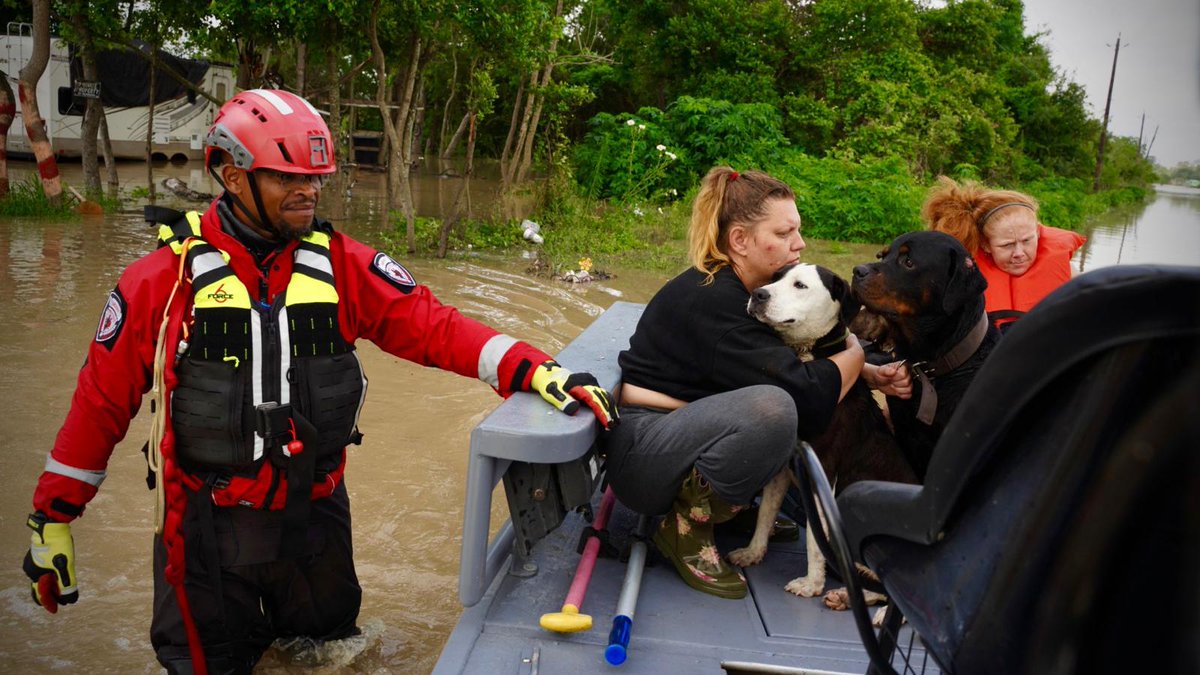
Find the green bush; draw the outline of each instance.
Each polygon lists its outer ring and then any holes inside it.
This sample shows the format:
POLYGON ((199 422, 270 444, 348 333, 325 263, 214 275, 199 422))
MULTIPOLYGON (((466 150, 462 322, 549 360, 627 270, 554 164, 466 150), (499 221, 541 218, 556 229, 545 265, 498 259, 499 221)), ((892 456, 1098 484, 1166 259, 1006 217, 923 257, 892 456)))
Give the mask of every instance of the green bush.
POLYGON ((575 175, 584 195, 630 204, 646 201, 661 203, 676 199, 713 165, 726 163, 738 166, 774 162, 786 145, 780 114, 774 106, 759 103, 737 104, 718 100, 680 97, 665 111, 647 107, 632 115, 598 114, 589 121, 590 130, 574 154, 575 175))
POLYGON ((834 158, 817 159, 794 151, 781 163, 766 170, 791 185, 797 193, 797 204, 802 217, 804 235, 812 237, 864 243, 884 243, 903 233, 923 228, 918 213, 926 190, 910 174, 906 164, 898 158, 870 159, 855 162, 834 158))

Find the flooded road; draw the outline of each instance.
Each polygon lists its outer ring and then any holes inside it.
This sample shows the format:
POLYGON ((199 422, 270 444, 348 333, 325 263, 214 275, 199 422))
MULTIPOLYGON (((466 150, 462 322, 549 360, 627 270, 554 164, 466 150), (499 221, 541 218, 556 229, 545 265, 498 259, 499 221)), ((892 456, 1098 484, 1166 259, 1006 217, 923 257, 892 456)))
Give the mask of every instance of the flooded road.
MULTIPOLYGON (((29 538, 24 522, 34 485, 69 405, 75 378, 104 301, 123 267, 154 247, 154 234, 134 211, 63 223, 21 219, 0 223, 0 385, 6 404, 0 450, 0 660, 1 672, 159 673, 148 639, 152 591, 150 557, 154 497, 145 488, 146 469, 140 449, 148 433, 148 416, 140 414, 111 458, 106 484, 74 527, 81 600, 52 616, 29 602, 29 585, 19 566, 29 538)), ((365 435, 363 445, 351 448, 346 480, 353 504, 355 552, 364 595, 360 622, 372 637, 366 651, 344 673, 429 672, 461 609, 457 600, 458 557, 469 430, 500 403, 493 391, 479 382, 401 361, 362 341, 358 344, 371 389, 359 424, 365 435)), ((459 257, 448 261, 409 260, 392 252, 444 302, 511 335, 555 354, 616 299, 645 303, 667 278, 664 274, 617 270, 612 280, 575 286, 527 275, 528 258, 459 257)), ((1192 262, 1200 248, 1200 196, 1160 195, 1147 206, 1096 223, 1075 263, 1082 269, 1129 262, 1192 262)), ((361 175, 337 227, 369 243, 379 243, 379 174, 361 175)), ((852 265, 870 260, 878 247, 811 242, 805 257, 847 275, 852 265)), ((420 212, 434 214, 456 180, 425 176, 417 180, 420 212)), ((284 664, 277 653, 269 652, 258 672, 308 674, 314 670, 284 664)), ((159 173, 186 179, 194 189, 215 190, 191 167, 171 166, 159 173)), ((493 528, 507 516, 502 491, 494 501, 493 528)), ((476 209, 490 206, 487 181, 480 181, 476 209)), ((144 165, 128 166, 130 183, 145 179, 144 165)), ((77 184, 78 165, 63 166, 68 181, 77 184)))

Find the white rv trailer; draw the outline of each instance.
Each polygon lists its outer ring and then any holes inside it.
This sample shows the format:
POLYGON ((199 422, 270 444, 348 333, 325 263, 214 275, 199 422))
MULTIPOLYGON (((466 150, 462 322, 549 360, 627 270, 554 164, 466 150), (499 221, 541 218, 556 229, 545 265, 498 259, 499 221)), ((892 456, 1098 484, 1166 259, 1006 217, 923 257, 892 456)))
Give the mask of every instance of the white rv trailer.
MULTIPOLYGON (((40 114, 47 122, 47 134, 58 157, 79 157, 83 148, 80 137, 84 99, 75 97, 68 43, 52 37, 49 62, 36 88, 40 114)), ((190 94, 181 86, 175 96, 155 102, 152 157, 174 161, 203 158, 203 139, 220 106, 201 96, 190 94)), ((121 159, 145 159, 146 135, 149 105, 105 105, 105 110, 114 157, 121 159)), ((5 35, 0 35, 0 67, 17 97, 19 71, 25 66, 33 52, 33 40, 29 24, 8 23, 5 35)), ((235 79, 231 66, 219 64, 186 61, 198 72, 203 70, 203 75, 195 85, 222 101, 232 95, 235 79)), ((100 76, 101 90, 121 88, 126 92, 135 91, 148 100, 149 83, 144 73, 141 78, 131 79, 128 72, 105 72, 102 64, 100 76)), ((33 155, 18 102, 14 121, 8 131, 8 154, 33 155)), ((174 82, 161 69, 156 80, 174 82)), ((127 59, 138 60, 141 56, 126 54, 127 59)))

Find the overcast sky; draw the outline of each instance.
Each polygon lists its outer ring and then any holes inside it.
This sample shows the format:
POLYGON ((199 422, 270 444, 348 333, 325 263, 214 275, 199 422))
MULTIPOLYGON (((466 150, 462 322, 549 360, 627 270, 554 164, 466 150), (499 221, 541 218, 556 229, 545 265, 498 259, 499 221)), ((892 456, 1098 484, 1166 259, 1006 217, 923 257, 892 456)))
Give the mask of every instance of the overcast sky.
POLYGON ((1148 143, 1157 125, 1158 131, 1151 153, 1161 165, 1171 167, 1180 162, 1200 162, 1200 0, 1024 0, 1027 33, 1049 32, 1042 40, 1051 50, 1052 63, 1085 88, 1095 117, 1102 120, 1117 35, 1122 34, 1108 130, 1116 135, 1138 137, 1143 112, 1145 116, 1144 143, 1148 143))

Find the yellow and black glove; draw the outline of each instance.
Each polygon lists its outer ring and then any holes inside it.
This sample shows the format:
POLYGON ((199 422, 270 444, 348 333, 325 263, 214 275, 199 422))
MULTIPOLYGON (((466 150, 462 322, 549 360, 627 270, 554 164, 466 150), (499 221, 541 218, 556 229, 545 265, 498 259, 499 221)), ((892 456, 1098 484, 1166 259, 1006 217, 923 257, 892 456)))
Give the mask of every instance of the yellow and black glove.
POLYGON ((76 582, 73 540, 69 524, 50 521, 44 514, 39 512, 28 516, 27 525, 33 531, 30 549, 25 556, 23 568, 32 581, 32 594, 34 602, 42 606, 51 613, 56 613, 59 605, 75 604, 79 596, 76 582))
POLYGON ((562 367, 556 361, 550 360, 543 363, 536 368, 531 380, 531 388, 542 396, 550 404, 569 415, 573 415, 579 408, 581 403, 586 404, 592 411, 603 428, 607 430, 615 427, 619 420, 618 412, 611 395, 604 388, 600 387, 595 377, 585 372, 574 373, 562 367))

